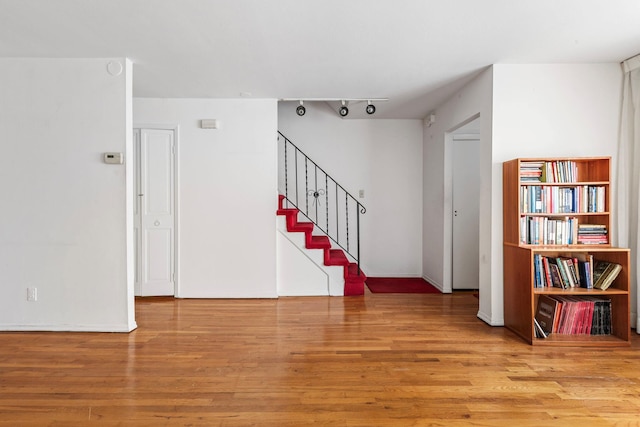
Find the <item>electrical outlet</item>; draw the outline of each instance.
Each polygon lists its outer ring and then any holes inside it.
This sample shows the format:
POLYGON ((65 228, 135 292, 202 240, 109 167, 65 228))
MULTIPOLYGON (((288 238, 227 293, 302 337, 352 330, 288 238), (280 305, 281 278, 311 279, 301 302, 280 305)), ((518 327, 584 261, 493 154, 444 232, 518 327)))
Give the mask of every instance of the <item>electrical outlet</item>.
POLYGON ((364 198, 364 190, 362 189, 360 190, 359 191, 359 198, 364 198))
POLYGON ((37 301, 37 288, 27 288, 27 301, 37 301))

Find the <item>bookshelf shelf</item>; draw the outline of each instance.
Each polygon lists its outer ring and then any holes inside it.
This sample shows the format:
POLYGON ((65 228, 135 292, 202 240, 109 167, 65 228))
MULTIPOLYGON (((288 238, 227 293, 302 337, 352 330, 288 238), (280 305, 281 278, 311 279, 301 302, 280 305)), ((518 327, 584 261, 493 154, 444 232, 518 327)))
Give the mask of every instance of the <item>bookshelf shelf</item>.
POLYGON ((531 216, 552 217, 556 217, 577 216, 608 216, 611 214, 608 212, 594 212, 572 213, 537 213, 529 212, 527 213, 522 213, 521 216, 531 216))
POLYGON ((605 297, 609 295, 626 295, 628 292, 624 290, 612 288, 609 288, 605 290, 595 289, 574 288, 568 289, 551 288, 549 289, 533 289, 535 295, 588 295, 600 297, 605 297))
POLYGON ((538 158, 514 159, 503 164, 504 308, 505 326, 532 345, 585 346, 630 346, 630 319, 629 308, 630 260, 629 249, 612 247, 608 235, 610 227, 610 157, 590 157, 586 158, 538 158), (611 334, 605 335, 551 333, 547 338, 536 338, 534 321, 538 300, 543 294, 553 298, 574 297, 581 299, 610 301, 611 334), (623 268, 607 290, 579 287, 552 287, 549 281, 542 287, 536 287, 540 282, 540 267, 536 268, 536 260, 542 257, 549 259, 590 257, 594 260, 617 264, 623 268), (591 195, 588 201, 582 197, 587 194, 578 189, 588 187, 598 187, 599 195, 593 195, 593 209, 600 212, 530 213, 526 206, 542 204, 543 209, 557 201, 550 198, 551 191, 546 192, 548 198, 543 202, 527 191, 536 186, 568 188, 569 199, 562 201, 577 210, 592 202, 591 195), (602 230, 597 238, 597 244, 585 236, 594 229, 602 230), (562 239, 557 238, 550 225, 562 227, 562 239), (535 181, 548 178, 565 182, 553 182, 535 181), (573 220, 563 222, 561 218, 569 218, 573 220), (540 167, 542 172, 535 171, 536 167, 540 167), (584 233, 578 238, 578 230, 584 233))
POLYGON ((618 347, 627 345, 617 337, 608 335, 599 336, 577 335, 563 335, 553 334, 548 337, 549 338, 543 339, 536 338, 535 345, 565 346, 578 347, 591 347, 595 346, 602 347, 618 347))
MULTIPOLYGON (((549 186, 564 187, 571 186, 577 183, 565 182, 547 182, 525 181, 520 181, 520 185, 524 186, 537 185, 549 186)), ((609 185, 609 181, 581 181, 577 184, 581 185, 594 186, 602 186, 609 185)))

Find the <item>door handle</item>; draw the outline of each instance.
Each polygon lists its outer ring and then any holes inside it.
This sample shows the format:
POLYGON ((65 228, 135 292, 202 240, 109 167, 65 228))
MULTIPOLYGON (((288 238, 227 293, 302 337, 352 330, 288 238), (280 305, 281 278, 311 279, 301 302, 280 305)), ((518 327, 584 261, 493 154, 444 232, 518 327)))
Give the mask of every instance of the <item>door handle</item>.
POLYGON ((157 219, 154 223, 155 226, 159 226, 160 224, 160 223, 157 219))

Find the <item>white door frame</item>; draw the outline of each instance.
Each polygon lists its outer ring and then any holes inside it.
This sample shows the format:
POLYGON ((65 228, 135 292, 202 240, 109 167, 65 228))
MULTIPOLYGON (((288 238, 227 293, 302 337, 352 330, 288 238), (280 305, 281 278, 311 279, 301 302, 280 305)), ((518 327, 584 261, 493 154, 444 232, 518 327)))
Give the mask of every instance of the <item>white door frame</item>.
MULTIPOLYGON (((174 137, 174 149, 173 153, 174 169, 174 267, 174 297, 181 298, 180 283, 180 254, 179 250, 180 234, 179 224, 180 206, 179 177, 180 179, 179 166, 180 138, 179 125, 175 124, 139 123, 134 123, 133 127, 134 131, 142 129, 159 130, 168 130, 173 131, 174 137)), ((139 173, 137 161, 134 165, 134 177, 139 173)), ((136 247, 136 256, 138 256, 138 248, 136 247)), ((138 198, 136 193, 136 203, 138 198)))
MULTIPOLYGON (((480 114, 477 113, 452 128, 444 134, 445 143, 444 146, 444 167, 445 171, 444 182, 444 225, 443 280, 443 293, 452 293, 453 289, 453 211, 453 170, 454 166, 453 161, 453 140, 455 132, 464 126, 475 120, 480 118, 480 114)), ((482 138, 481 132, 479 138, 482 138)))

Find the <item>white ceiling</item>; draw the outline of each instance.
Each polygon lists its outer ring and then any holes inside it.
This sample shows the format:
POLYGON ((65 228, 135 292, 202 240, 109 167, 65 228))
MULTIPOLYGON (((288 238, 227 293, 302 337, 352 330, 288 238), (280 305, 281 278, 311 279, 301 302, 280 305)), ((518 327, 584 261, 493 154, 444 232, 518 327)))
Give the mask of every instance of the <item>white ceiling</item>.
MULTIPOLYGON (((640 52, 640 0, 236 0, 0 0, 0 57, 130 57, 134 64, 134 96, 140 97, 297 98, 389 98, 388 102, 377 104, 377 118, 422 118, 463 84, 487 66, 497 63, 584 63, 619 62, 640 52)), ((351 117, 359 117, 352 107, 351 117)))

